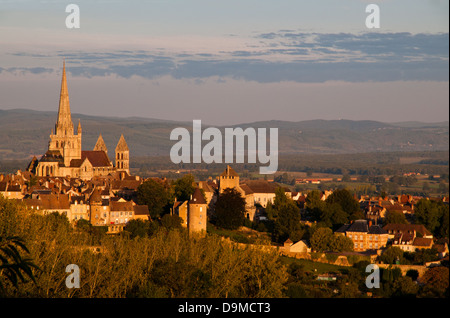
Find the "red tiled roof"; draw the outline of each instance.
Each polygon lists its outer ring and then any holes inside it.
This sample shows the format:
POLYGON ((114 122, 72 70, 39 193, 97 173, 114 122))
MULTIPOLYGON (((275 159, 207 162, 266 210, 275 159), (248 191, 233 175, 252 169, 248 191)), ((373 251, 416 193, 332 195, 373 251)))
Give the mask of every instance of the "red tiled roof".
POLYGON ((414 240, 413 245, 415 246, 419 246, 428 247, 432 245, 433 241, 433 239, 429 238, 420 238, 416 237, 414 240))
POLYGON ((129 202, 124 202, 110 201, 109 203, 110 207, 110 211, 133 211, 133 205, 131 201, 129 202))
POLYGON ((111 163, 108 157, 104 151, 82 151, 81 156, 82 156, 81 161, 83 161, 87 158, 89 160, 93 167, 107 167, 111 166, 111 163))

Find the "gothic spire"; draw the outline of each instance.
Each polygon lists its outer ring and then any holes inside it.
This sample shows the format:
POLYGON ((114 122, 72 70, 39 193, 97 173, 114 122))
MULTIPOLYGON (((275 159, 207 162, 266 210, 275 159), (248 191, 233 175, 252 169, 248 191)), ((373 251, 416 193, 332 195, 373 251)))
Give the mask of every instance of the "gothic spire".
POLYGON ((63 70, 61 84, 60 99, 59 104, 58 117, 57 122, 55 128, 57 135, 74 135, 74 130, 73 123, 71 117, 69 98, 68 91, 66 76, 65 65, 65 59, 63 62, 63 70))

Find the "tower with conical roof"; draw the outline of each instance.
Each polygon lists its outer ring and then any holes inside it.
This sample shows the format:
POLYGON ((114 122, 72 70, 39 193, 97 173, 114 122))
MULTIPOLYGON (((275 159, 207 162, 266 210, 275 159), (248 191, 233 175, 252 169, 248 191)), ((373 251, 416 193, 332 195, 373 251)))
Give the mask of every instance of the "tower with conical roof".
POLYGON ((116 167, 117 171, 126 171, 129 175, 129 149, 124 137, 123 134, 122 134, 116 147, 115 152, 115 157, 116 167))
POLYGON ((188 203, 187 224, 188 229, 189 233, 201 233, 205 234, 207 229, 207 203, 200 189, 196 188, 190 199, 188 203))
POLYGON ((96 143, 93 150, 96 151, 105 151, 103 152, 107 153, 107 148, 105 143, 103 139, 101 134, 100 134, 96 143))
POLYGON ((73 159, 81 159, 82 136, 81 123, 78 123, 77 134, 74 133, 74 126, 72 121, 67 83, 65 66, 65 62, 64 60, 63 67, 58 114, 57 121, 55 125, 55 132, 50 134, 49 151, 58 151, 64 159, 64 164, 67 168, 73 159))

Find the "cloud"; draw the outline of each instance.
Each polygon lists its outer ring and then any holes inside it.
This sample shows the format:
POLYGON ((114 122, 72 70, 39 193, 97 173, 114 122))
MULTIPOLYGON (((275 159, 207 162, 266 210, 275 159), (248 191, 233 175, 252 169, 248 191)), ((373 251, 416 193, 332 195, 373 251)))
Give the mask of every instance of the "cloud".
MULTIPOLYGON (((226 51, 222 49, 215 52, 192 51, 188 52, 157 50, 123 50, 91 52, 81 51, 60 51, 53 53, 53 57, 66 58, 68 71, 75 76, 93 77, 114 75, 124 78, 138 76, 149 79, 154 79, 164 76, 170 76, 177 79, 193 79, 200 83, 202 79, 213 77, 240 79, 262 83, 289 81, 305 83, 317 83, 329 81, 363 82, 372 81, 380 82, 393 81, 414 81, 421 80, 448 81, 448 64, 449 34, 378 33, 353 34, 349 33, 308 33, 286 30, 275 32, 259 34, 254 37, 257 41, 249 43, 247 47, 226 51)), ((16 67, 2 70, 9 72, 30 72, 35 74, 53 71, 44 67, 24 68, 16 67)), ((14 56, 25 56, 47 58, 44 54, 13 52, 14 56)))

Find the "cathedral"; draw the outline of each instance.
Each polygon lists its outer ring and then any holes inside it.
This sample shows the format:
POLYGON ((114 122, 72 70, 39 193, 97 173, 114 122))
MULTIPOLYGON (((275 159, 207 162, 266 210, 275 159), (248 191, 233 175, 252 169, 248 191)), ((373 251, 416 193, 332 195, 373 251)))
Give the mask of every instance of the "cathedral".
POLYGON ((122 134, 115 150, 115 166, 107 155, 107 148, 101 135, 101 133, 93 150, 89 151, 82 150, 82 130, 81 123, 79 120, 76 135, 74 129, 74 125, 72 121, 70 107, 65 67, 64 61, 63 68, 58 115, 55 130, 51 132, 48 150, 38 161, 35 157, 30 164, 28 170, 34 172, 36 176, 48 176, 59 177, 80 178, 84 180, 89 180, 96 176, 105 176, 111 173, 124 171, 129 175, 129 148, 122 134))

